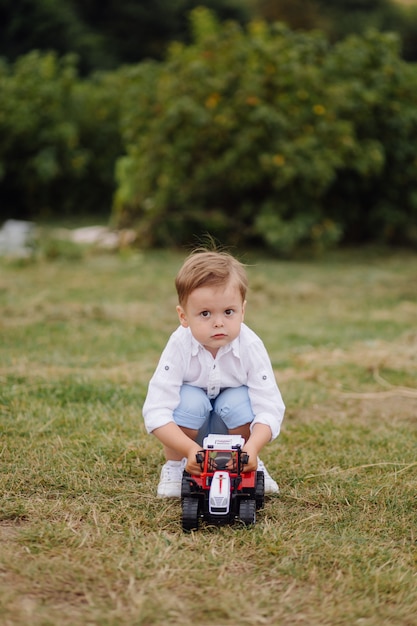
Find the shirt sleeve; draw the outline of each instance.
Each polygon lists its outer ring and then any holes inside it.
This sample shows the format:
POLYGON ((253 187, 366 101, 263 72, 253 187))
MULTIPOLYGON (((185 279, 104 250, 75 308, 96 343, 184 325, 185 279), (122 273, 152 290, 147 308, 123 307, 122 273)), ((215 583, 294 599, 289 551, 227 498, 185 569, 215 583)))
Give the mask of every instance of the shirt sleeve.
POLYGON ((270 359, 266 349, 260 337, 256 337, 251 343, 245 355, 245 366, 247 370, 248 380, 248 390, 253 412, 255 417, 251 425, 251 430, 256 423, 266 424, 270 427, 272 435, 271 439, 275 439, 279 434, 285 411, 285 405, 278 387, 270 359))
POLYGON ((180 390, 183 382, 185 361, 184 351, 181 346, 174 332, 161 355, 158 365, 149 383, 147 395, 142 410, 146 430, 149 434, 155 429, 174 421, 173 416, 173 412, 179 404, 180 400, 180 390))

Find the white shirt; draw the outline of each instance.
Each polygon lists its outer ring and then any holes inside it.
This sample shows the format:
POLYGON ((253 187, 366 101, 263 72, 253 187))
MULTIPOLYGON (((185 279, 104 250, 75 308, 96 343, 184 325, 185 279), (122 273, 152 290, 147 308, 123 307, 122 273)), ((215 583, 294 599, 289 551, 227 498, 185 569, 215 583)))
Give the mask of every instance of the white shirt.
POLYGON ((270 426, 273 439, 278 436, 285 411, 285 406, 276 382, 269 356, 261 339, 246 325, 242 323, 240 335, 231 343, 219 349, 215 358, 193 336, 189 328, 179 327, 171 336, 161 356, 159 363, 149 384, 147 396, 143 408, 143 414, 146 428, 149 433, 155 429, 174 421, 173 412, 180 404, 180 390, 183 383, 202 388, 212 400, 224 389, 231 387, 247 386, 253 412, 255 416, 251 426, 258 422, 270 426))

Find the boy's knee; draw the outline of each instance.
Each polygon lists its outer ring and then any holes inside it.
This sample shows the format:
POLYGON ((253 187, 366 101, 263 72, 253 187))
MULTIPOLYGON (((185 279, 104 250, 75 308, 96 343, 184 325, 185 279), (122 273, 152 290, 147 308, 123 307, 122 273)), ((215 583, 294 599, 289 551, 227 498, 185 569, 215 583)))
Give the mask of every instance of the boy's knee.
POLYGON ((204 391, 200 388, 189 385, 183 385, 180 392, 180 403, 173 413, 174 421, 180 426, 198 430, 203 422, 209 415, 212 409, 211 403, 204 391))
POLYGON ((180 391, 180 403, 175 411, 179 411, 198 417, 207 417, 212 409, 211 404, 205 392, 200 388, 189 385, 183 385, 180 391))
POLYGON ((230 388, 223 391, 215 400, 213 409, 217 415, 219 415, 229 429, 234 429, 253 421, 254 417, 249 397, 247 386, 240 386, 242 387, 230 388))

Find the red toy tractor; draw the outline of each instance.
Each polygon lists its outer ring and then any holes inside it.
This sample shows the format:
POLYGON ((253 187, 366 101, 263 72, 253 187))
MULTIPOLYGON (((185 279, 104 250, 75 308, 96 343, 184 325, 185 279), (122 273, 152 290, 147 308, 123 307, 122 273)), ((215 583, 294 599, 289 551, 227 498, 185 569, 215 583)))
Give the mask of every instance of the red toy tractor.
POLYGON ((184 531, 197 530, 201 519, 213 524, 224 524, 239 521, 245 525, 255 524, 256 518, 256 510, 262 507, 264 502, 264 472, 257 471, 245 472, 243 468, 248 460, 247 454, 241 451, 245 440, 237 435, 229 435, 211 434, 203 440, 203 449, 196 455, 197 461, 201 467, 201 475, 195 477, 184 470, 182 482, 182 526, 184 531))

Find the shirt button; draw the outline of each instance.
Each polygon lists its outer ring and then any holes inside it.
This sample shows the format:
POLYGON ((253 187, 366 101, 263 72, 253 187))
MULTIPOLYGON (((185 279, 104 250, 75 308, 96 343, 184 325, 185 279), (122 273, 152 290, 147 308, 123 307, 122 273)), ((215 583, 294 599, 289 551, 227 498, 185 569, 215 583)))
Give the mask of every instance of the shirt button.
POLYGON ((166 372, 167 371, 169 370, 169 366, 167 364, 165 367, 166 372))

